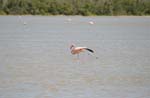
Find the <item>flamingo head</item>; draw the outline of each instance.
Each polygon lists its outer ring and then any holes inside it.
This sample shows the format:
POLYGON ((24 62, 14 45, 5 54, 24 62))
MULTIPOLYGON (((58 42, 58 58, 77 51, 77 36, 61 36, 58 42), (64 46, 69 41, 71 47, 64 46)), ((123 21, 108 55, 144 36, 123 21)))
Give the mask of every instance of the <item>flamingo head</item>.
POLYGON ((76 46, 72 44, 70 47, 70 49, 74 48, 76 46))

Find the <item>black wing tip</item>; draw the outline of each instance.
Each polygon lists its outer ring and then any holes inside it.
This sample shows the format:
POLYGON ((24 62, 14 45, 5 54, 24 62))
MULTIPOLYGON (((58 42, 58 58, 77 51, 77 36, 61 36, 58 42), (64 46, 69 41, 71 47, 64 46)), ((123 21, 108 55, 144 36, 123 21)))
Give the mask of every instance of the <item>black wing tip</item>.
POLYGON ((85 49, 88 50, 90 52, 94 53, 94 51, 88 48, 85 49))

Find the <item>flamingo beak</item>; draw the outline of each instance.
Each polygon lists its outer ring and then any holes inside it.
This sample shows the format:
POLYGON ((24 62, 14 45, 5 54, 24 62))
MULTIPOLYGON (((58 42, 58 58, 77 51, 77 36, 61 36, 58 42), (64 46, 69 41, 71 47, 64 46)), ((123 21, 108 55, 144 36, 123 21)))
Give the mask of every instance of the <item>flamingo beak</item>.
POLYGON ((71 44, 70 48, 71 50, 73 46, 71 44))
POLYGON ((75 46, 73 45, 71 45, 70 48, 71 49, 75 46))

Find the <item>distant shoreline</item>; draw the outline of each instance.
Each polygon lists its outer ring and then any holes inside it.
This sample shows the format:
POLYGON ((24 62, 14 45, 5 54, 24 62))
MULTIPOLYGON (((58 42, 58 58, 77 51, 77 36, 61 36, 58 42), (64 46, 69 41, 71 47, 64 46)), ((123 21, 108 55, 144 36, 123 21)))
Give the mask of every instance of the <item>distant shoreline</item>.
POLYGON ((0 3, 0 15, 23 15, 27 14, 32 15, 44 15, 48 16, 55 15, 72 15, 91 16, 122 16, 127 15, 136 16, 150 15, 150 0, 1 0, 0 3))

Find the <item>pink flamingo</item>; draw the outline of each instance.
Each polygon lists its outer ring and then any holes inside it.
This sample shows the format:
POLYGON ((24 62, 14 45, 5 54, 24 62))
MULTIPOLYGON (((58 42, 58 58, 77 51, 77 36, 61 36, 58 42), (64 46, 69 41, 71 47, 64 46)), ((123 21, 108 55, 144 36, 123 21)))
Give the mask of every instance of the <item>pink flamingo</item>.
POLYGON ((76 53, 79 59, 79 53, 84 52, 86 50, 92 53, 94 53, 94 51, 93 50, 86 47, 76 47, 73 45, 71 45, 70 48, 71 52, 74 56, 76 53))

